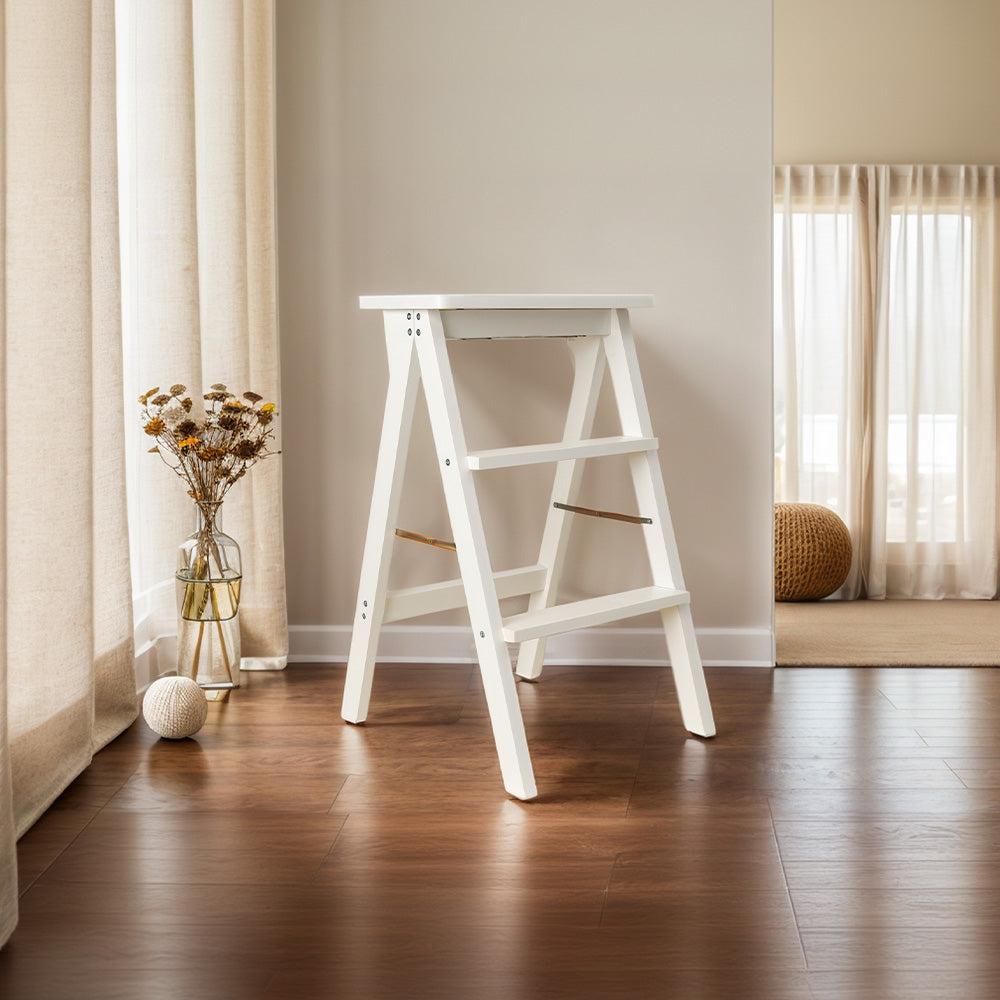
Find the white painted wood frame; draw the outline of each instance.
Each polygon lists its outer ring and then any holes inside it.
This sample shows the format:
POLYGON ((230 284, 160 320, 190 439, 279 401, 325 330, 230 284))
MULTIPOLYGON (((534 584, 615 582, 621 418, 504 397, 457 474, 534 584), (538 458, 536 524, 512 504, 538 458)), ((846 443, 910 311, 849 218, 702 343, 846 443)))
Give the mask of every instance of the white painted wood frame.
POLYGON ((363 297, 361 307, 383 309, 390 377, 342 709, 344 719, 359 724, 367 715, 379 632, 382 623, 467 606, 505 789, 520 800, 537 794, 507 643, 520 643, 517 673, 530 681, 540 677, 547 636, 656 611, 661 613, 684 725, 697 735, 713 736, 715 727, 678 556, 628 316, 628 307, 653 304, 647 296, 470 296, 363 297), (550 444, 469 452, 465 438, 447 348, 448 339, 565 337, 574 365, 574 379, 562 441, 550 444), (574 514, 552 504, 575 504, 586 459, 615 454, 627 454, 639 511, 651 521, 642 528, 653 579, 652 586, 556 606, 574 514), (461 579, 388 592, 387 582, 417 387, 422 380, 461 574, 461 579), (493 573, 487 549, 474 478, 478 470, 554 462, 553 486, 537 565, 493 573), (622 426, 621 436, 596 439, 590 437, 605 367, 610 373, 622 426), (503 621, 499 599, 529 594, 528 610, 503 621))

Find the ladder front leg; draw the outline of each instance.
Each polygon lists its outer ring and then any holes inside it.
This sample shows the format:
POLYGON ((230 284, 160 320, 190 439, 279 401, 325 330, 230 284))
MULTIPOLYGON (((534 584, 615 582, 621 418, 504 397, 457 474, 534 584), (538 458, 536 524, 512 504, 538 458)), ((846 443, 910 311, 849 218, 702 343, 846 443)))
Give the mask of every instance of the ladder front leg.
POLYGON ((353 628, 342 705, 342 717, 350 723, 362 723, 367 716, 379 635, 384 613, 390 563, 419 379, 412 334, 408 334, 404 312, 385 314, 386 341, 389 360, 389 381, 353 628))
MULTIPOLYGON (((659 461, 654 452, 631 456, 629 464, 639 509, 653 521, 643 526, 643 533, 654 584, 678 590, 686 590, 659 461)), ((666 609, 661 613, 684 725, 690 732, 709 737, 716 732, 689 603, 666 609)), ((618 311, 616 324, 605 342, 608 362, 622 423, 623 433, 644 436, 652 436, 652 427, 639 369, 634 342, 626 311, 618 311)))
POLYGON ((690 732, 706 737, 714 736, 716 732, 714 720, 689 604, 665 609, 661 613, 672 670, 684 726, 690 732))
POLYGON ((463 429, 440 316, 432 311, 423 316, 417 350, 434 439, 475 641, 483 683, 505 790, 518 799, 532 799, 537 792, 509 654, 503 638, 500 610, 463 429))

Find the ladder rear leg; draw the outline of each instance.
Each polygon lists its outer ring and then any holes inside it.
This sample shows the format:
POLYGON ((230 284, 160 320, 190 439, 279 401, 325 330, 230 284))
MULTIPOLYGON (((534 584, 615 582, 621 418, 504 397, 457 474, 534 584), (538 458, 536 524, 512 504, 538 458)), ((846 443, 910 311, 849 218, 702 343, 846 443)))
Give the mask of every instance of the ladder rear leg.
MULTIPOLYGON (((575 459, 557 463, 539 554, 538 562, 547 568, 546 583, 542 590, 534 592, 529 599, 528 610, 533 611, 552 606, 555 602, 565 560, 571 527, 571 515, 552 506, 555 501, 573 505, 578 497, 585 460, 575 459)), ((601 337, 576 338, 568 342, 574 365, 574 380, 562 441, 580 441, 589 437, 592 429, 604 368, 604 351, 601 337)), ((547 639, 539 638, 521 643, 517 659, 517 675, 529 680, 537 680, 541 673, 547 639)))

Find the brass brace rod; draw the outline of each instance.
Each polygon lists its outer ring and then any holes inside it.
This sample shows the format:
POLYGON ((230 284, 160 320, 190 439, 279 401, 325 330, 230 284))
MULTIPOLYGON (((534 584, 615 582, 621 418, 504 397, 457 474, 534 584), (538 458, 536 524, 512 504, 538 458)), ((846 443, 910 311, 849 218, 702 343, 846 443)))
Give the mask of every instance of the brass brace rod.
POLYGON ((629 523, 640 524, 653 524, 651 518, 600 510, 554 502, 553 506, 558 509, 595 517, 612 519, 629 523))
POLYGON ((452 551, 458 551, 455 543, 442 540, 418 533, 397 528, 394 533, 402 538, 441 548, 452 551))

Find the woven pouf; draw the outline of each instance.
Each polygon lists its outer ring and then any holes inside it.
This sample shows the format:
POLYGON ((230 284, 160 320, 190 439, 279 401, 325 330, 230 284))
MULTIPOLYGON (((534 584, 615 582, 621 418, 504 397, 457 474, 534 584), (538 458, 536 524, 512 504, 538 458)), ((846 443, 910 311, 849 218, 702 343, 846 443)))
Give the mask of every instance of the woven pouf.
POLYGON ((186 677, 170 676, 158 679, 149 686, 143 700, 143 715, 150 728, 160 736, 170 739, 180 739, 191 736, 200 730, 207 718, 207 701, 204 693, 196 682, 186 677))
POLYGON ((774 519, 774 576, 775 600, 783 602, 818 600, 834 592, 843 584, 850 570, 852 559, 851 537, 847 527, 838 515, 824 506, 808 503, 776 503, 774 519))

